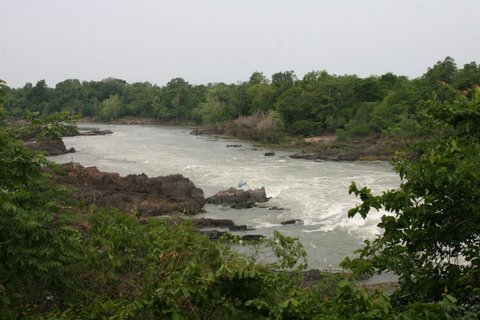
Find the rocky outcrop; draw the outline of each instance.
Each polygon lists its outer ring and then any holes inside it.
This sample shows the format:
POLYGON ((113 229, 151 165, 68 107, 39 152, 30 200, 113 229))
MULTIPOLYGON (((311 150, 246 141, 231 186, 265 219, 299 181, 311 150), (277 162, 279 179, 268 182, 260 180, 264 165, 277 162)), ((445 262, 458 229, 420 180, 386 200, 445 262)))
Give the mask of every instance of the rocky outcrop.
POLYGON ((228 219, 218 219, 204 218, 200 218, 198 219, 193 219, 192 221, 193 225, 200 229, 203 228, 226 228, 230 230, 231 231, 242 231, 251 230, 245 225, 236 225, 232 220, 228 219))
POLYGON ((189 179, 177 174, 167 176, 150 178, 144 174, 122 177, 116 173, 101 172, 95 167, 84 167, 76 163, 63 164, 61 173, 51 173, 53 182, 71 187, 76 189, 72 196, 88 205, 96 205, 100 207, 115 207, 122 211, 133 212, 143 215, 166 215, 178 212, 189 213, 200 213, 205 202, 203 191, 195 186, 189 179))
POLYGON ((228 219, 220 219, 202 218, 198 218, 200 219, 196 219, 192 220, 193 225, 199 228, 229 228, 235 226, 235 224, 232 220, 228 219))
POLYGON ((249 190, 246 191, 233 188, 223 191, 221 191, 212 196, 207 199, 207 203, 229 206, 232 208, 240 209, 243 208, 251 208, 255 206, 257 202, 265 202, 269 200, 266 196, 265 188, 262 187, 261 189, 249 190))
POLYGON ((357 139, 341 144, 337 143, 324 145, 313 145, 305 149, 290 156, 291 158, 313 160, 338 161, 372 160, 392 160, 396 149, 389 140, 381 139, 366 138, 364 139, 357 139))
POLYGON ((114 124, 127 125, 152 125, 159 124, 160 122, 154 119, 150 118, 145 118, 128 117, 124 117, 113 121, 114 124))
POLYGON ((59 155, 63 154, 76 152, 74 147, 67 149, 63 141, 61 140, 57 141, 50 139, 44 139, 39 141, 37 140, 29 140, 24 142, 24 146, 30 149, 37 151, 41 151, 46 152, 47 155, 59 155))
MULTIPOLYGON (((210 230, 206 231, 200 231, 204 234, 211 240, 214 241, 221 240, 219 239, 223 238, 226 240, 234 239, 232 238, 235 236, 230 233, 224 231, 214 230, 210 230)), ((264 238, 265 238, 265 236, 257 234, 247 234, 245 235, 237 236, 239 240, 246 241, 258 241, 264 238)))
POLYGON ((93 130, 85 131, 80 131, 78 135, 84 136, 88 136, 105 135, 114 133, 110 130, 106 130, 94 129, 93 130))
POLYGON ((281 225, 299 224, 302 224, 302 220, 298 219, 290 219, 292 220, 288 220, 280 222, 281 225))
POLYGON ((252 190, 250 189, 246 191, 249 196, 257 203, 261 203, 266 202, 270 199, 266 197, 266 192, 264 187, 261 188, 252 190))

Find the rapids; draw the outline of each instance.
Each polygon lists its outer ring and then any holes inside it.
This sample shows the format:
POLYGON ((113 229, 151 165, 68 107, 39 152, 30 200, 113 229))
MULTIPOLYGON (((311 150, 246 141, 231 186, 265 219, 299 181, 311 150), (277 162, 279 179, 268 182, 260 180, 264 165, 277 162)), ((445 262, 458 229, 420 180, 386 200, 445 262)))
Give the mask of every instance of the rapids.
POLYGON ((74 147, 78 153, 49 157, 57 163, 78 162, 85 166, 97 166, 101 171, 117 172, 123 175, 144 173, 151 177, 179 173, 189 178, 199 187, 203 189, 206 197, 218 191, 238 186, 240 180, 247 182, 247 188, 265 187, 270 200, 264 205, 281 209, 256 208, 240 210, 207 205, 204 217, 232 219, 236 224, 245 224, 255 229, 247 233, 271 234, 275 229, 286 235, 298 237, 308 252, 309 268, 336 268, 341 260, 362 245, 363 241, 374 237, 379 231, 376 226, 382 213, 372 212, 365 221, 359 217, 347 219, 347 211, 360 201, 348 193, 349 184, 354 181, 360 186, 366 185, 376 192, 397 187, 399 183, 398 177, 387 162, 376 161, 368 162, 345 162, 311 161, 288 158, 296 150, 274 150, 276 156, 268 157, 263 155, 271 149, 256 147, 250 142, 226 137, 190 135, 190 128, 183 127, 123 125, 80 124, 84 127, 113 130, 114 134, 102 136, 80 136, 63 138, 67 148, 74 147), (303 223, 291 225, 281 225, 282 220, 301 219, 303 223), (234 144, 242 147, 226 147, 234 144))

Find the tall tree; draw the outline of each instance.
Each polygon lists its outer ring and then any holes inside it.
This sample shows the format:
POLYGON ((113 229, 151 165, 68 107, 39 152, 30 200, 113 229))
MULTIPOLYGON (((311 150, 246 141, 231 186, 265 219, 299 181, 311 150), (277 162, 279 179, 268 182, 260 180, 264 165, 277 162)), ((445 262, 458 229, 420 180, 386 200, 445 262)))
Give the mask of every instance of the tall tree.
POLYGON ((395 163, 395 168, 402 180, 399 189, 386 191, 381 196, 374 196, 367 187, 359 188, 353 183, 349 191, 362 198, 362 203, 348 213, 350 217, 360 214, 364 219, 371 209, 383 209, 390 213, 384 215, 378 225, 384 232, 372 242, 366 240, 366 246, 359 251, 360 257, 354 260, 346 259, 343 264, 359 272, 388 270, 398 274, 401 289, 396 298, 412 301, 427 301, 439 299, 446 290, 461 300, 463 304, 478 304, 480 300, 480 178, 478 167, 480 161, 480 89, 477 89, 475 98, 469 100, 457 92, 456 102, 434 100, 429 107, 433 121, 429 122, 430 126, 436 124, 444 135, 439 139, 435 139, 417 148, 415 157, 400 157, 395 163))

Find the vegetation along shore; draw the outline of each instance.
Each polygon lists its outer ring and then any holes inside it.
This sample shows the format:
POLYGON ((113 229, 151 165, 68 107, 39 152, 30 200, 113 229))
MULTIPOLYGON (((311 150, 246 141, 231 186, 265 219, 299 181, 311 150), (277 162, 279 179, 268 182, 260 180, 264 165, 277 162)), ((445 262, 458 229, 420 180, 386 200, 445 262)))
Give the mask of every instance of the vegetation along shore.
MULTIPOLYGON (((447 57, 430 68, 418 79, 410 79, 392 74, 362 78, 352 75, 335 76, 323 71, 309 73, 299 80, 292 71, 275 73, 270 80, 257 71, 245 83, 193 85, 178 77, 162 87, 148 83, 129 84, 122 80, 110 78, 100 81, 65 80, 50 89, 43 80, 14 90, 0 81, 0 319, 434 319, 478 319, 480 312, 480 134, 480 68, 474 61, 458 69, 452 58, 447 57), (48 160, 36 145, 47 142, 60 143, 62 136, 76 134, 73 114, 111 122, 122 121, 133 123, 157 122, 200 126, 197 132, 214 132, 267 143, 303 148, 292 157, 319 160, 390 159, 401 180, 399 187, 376 195, 367 187, 352 183, 348 192, 359 197, 361 203, 344 214, 366 218, 373 209, 386 211, 378 225, 382 232, 341 263, 344 273, 332 274, 305 272, 308 262, 302 243, 275 231, 272 236, 241 239, 226 232, 200 232, 202 227, 220 226, 231 231, 247 228, 228 221, 192 220, 192 215, 201 211, 204 202, 249 208, 267 200, 264 189, 247 191, 232 189, 221 191, 209 198, 187 178, 177 175, 150 178, 142 174, 125 177, 72 163, 60 167, 48 160), (395 292, 386 296, 382 286, 366 289, 358 285, 358 280, 380 272, 394 272, 399 282, 388 286, 395 292), (259 264, 257 258, 260 250, 272 250, 274 261, 259 264), (254 239, 252 254, 242 254, 233 248, 251 243, 254 239)), ((110 134, 105 131, 86 134, 110 134)))

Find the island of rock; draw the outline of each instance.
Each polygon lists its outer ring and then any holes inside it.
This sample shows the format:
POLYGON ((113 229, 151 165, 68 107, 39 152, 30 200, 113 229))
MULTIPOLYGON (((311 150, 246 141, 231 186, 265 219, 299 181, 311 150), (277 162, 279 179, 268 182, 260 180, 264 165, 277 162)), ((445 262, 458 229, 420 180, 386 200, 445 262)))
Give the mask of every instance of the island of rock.
POLYGON ((150 215, 154 216, 171 214, 179 212, 192 214, 202 212, 202 208, 205 202, 203 191, 195 186, 193 182, 179 174, 149 178, 146 174, 133 175, 122 177, 117 173, 100 172, 96 167, 84 167, 77 163, 69 163, 61 165, 62 170, 58 173, 50 172, 54 183, 74 188, 72 196, 88 205, 96 205, 100 207, 115 207, 122 211, 131 212, 142 215, 150 215))

